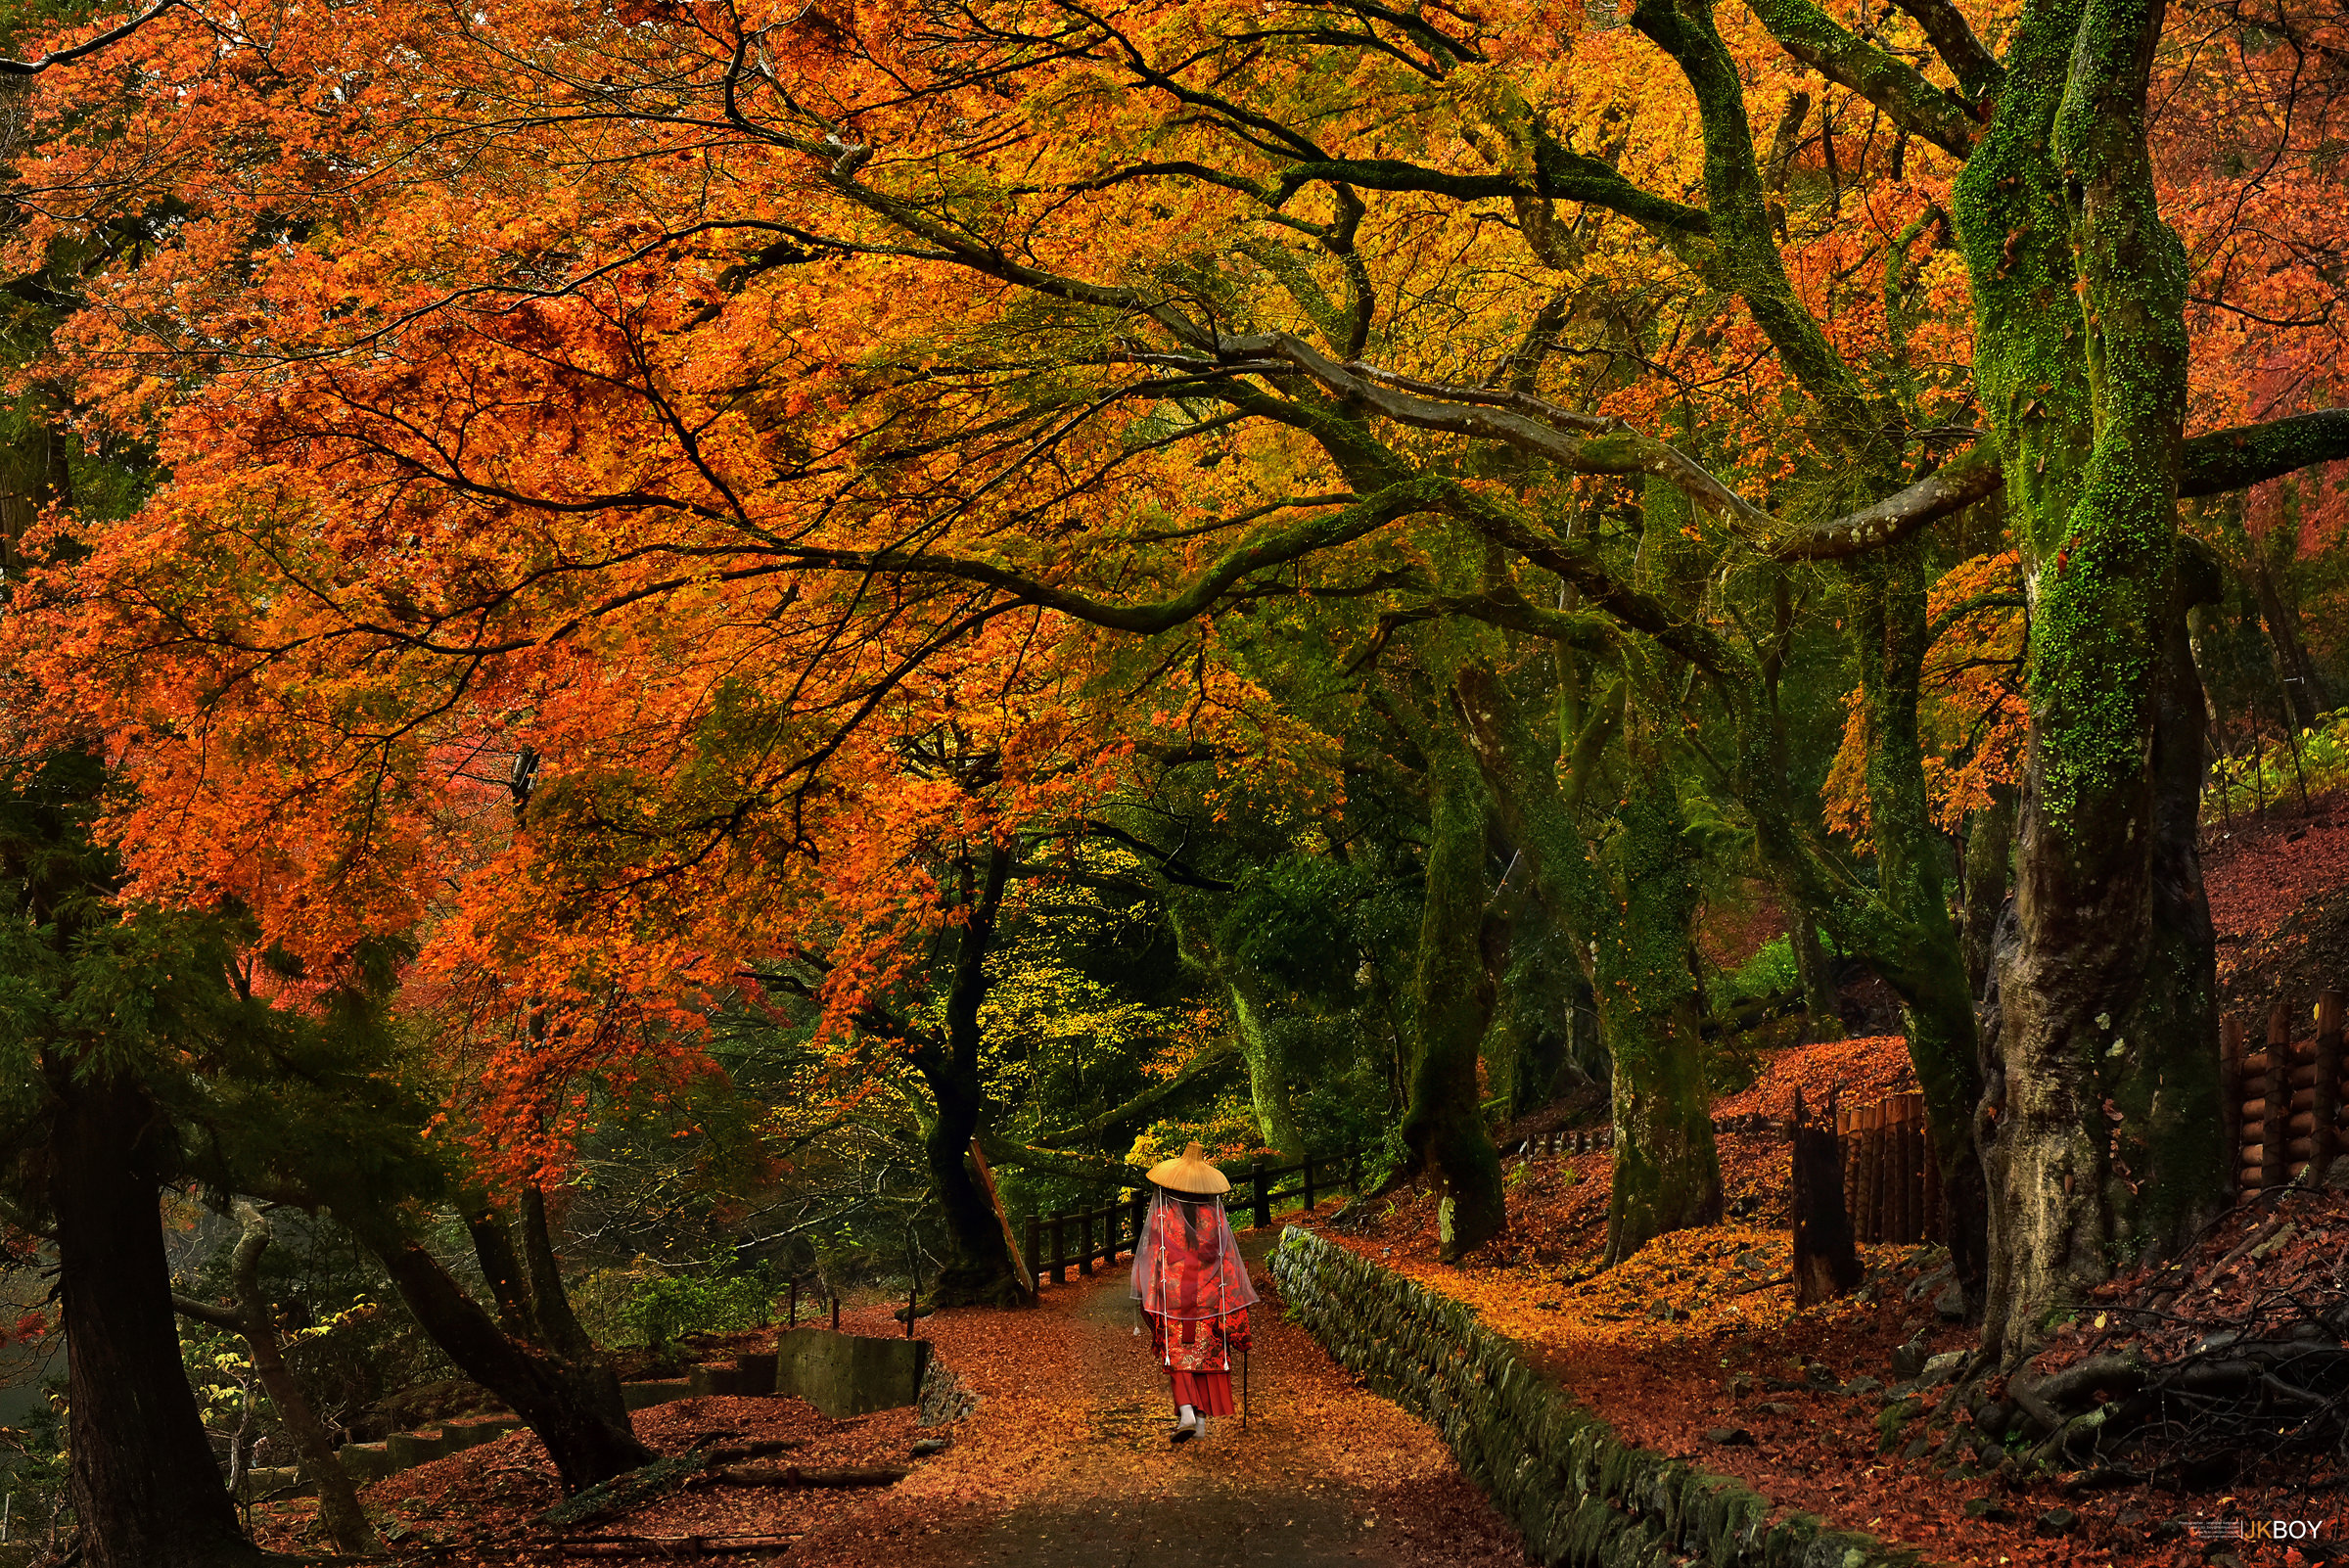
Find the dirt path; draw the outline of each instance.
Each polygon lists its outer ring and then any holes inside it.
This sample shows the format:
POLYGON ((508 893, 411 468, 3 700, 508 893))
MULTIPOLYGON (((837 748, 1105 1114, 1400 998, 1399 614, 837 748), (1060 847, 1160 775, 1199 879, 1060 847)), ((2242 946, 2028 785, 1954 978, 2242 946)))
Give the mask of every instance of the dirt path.
POLYGON ((1129 1300, 1123 1264, 1080 1284, 1049 1288, 1034 1314, 944 1313, 924 1322, 944 1359, 983 1399, 950 1451, 927 1465, 853 1528, 806 1542, 791 1560, 851 1568, 917 1562, 928 1568, 1019 1564, 1044 1568, 1236 1568, 1244 1563, 1314 1568, 1362 1562, 1493 1568, 1525 1562, 1517 1536, 1465 1481, 1434 1433, 1391 1404, 1359 1389, 1302 1329, 1279 1319, 1262 1257, 1273 1238, 1268 1232, 1244 1241, 1260 1290, 1247 1419, 1218 1420, 1205 1440, 1171 1446, 1172 1407, 1129 1300))

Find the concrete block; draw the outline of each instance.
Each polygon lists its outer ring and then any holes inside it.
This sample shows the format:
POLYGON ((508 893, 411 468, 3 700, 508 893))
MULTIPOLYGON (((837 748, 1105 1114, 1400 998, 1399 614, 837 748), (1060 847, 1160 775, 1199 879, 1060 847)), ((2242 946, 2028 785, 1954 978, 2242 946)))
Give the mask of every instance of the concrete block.
POLYGON ((356 1485, 363 1486, 393 1473, 394 1468, 390 1459, 387 1444, 380 1443, 345 1444, 338 1452, 338 1457, 356 1485))
POLYGON ((438 1437, 413 1432, 392 1434, 386 1439, 386 1451, 392 1470, 401 1470, 442 1457, 448 1451, 438 1437))
POLYGON ((776 1355, 775 1393, 805 1399, 828 1416, 836 1418, 917 1405, 931 1351, 929 1340, 872 1337, 804 1327, 781 1335, 776 1355))
POLYGON ((688 1397, 696 1392, 688 1379, 630 1382, 622 1385, 623 1404, 632 1412, 688 1397))
POLYGON ((777 1359, 773 1352, 739 1355, 735 1360, 740 1382, 740 1393, 747 1396, 770 1396, 775 1394, 777 1359))
POLYGON ((696 1398, 739 1395, 742 1391, 740 1368, 731 1363, 701 1363, 690 1369, 689 1388, 691 1396, 696 1398))
POLYGON ((294 1467, 253 1467, 243 1475, 239 1500, 255 1501, 288 1497, 309 1495, 315 1490, 301 1482, 299 1470, 294 1467))

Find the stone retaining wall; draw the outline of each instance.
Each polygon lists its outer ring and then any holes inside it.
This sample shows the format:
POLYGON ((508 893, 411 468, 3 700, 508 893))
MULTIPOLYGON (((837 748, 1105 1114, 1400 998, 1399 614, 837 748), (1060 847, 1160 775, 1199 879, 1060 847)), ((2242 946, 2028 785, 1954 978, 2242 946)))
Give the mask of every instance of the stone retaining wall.
POLYGON ((1290 1316, 1308 1328, 1340 1363, 1363 1375, 1370 1388, 1425 1419, 1443 1435, 1464 1473, 1521 1529, 1535 1562, 1578 1568, 1662 1568, 1693 1559, 1716 1568, 1911 1568, 1920 1556, 1865 1535, 1827 1529, 1816 1516, 1799 1514, 1769 1524, 1771 1502, 1742 1482, 1624 1443, 1601 1421, 1533 1370, 1510 1340, 1483 1325, 1471 1310, 1306 1230, 1289 1227, 1269 1263, 1290 1316))

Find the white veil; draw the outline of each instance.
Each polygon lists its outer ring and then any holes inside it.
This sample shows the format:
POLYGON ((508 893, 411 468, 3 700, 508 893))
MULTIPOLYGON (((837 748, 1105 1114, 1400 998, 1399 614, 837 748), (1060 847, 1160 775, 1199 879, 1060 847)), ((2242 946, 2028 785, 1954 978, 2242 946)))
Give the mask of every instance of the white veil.
POLYGON ((1256 1303, 1257 1295, 1219 1195, 1193 1196, 1155 1186, 1129 1277, 1129 1292, 1145 1312, 1177 1320, 1214 1318, 1256 1303))

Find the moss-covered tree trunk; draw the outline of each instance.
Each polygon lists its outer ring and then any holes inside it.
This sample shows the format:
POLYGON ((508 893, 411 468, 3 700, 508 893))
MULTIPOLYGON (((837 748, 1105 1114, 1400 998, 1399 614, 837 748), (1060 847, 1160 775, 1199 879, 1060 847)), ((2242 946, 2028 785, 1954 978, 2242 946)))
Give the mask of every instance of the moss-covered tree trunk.
POLYGON ((1990 977, 1998 925, 2012 880, 2014 841, 2017 816, 2017 791, 2009 784, 1994 788, 1991 804, 1969 814, 1963 853, 1960 939, 1969 992, 1979 999, 1990 977))
POLYGON ((1824 948, 1817 921, 1808 910, 1798 907, 1793 916, 1788 939, 1806 1017, 1804 1038, 1815 1041, 1841 1038, 1844 1032, 1832 967, 1824 948))
POLYGON ((1305 1139, 1296 1118, 1287 1068, 1270 1013, 1268 999, 1251 977, 1218 969, 1232 1005, 1235 1036, 1249 1074, 1251 1104, 1263 1142, 1286 1163, 1306 1158, 1305 1139))
POLYGON ((1477 1074, 1494 999, 1481 941, 1486 901, 1487 822, 1483 788, 1456 743, 1438 745, 1430 759, 1430 822, 1414 985, 1415 1032, 1409 1101, 1401 1133, 1416 1160, 1438 1177, 1445 1207, 1444 1258, 1455 1260, 1500 1234, 1507 1227, 1499 1158, 1482 1115, 1477 1074))
POLYGON ((2001 1025, 1988 1099, 1993 1255, 1985 1341, 2010 1359, 2029 1351, 2087 1288, 2141 1252, 2169 1245, 2222 1191, 2215 1044, 2207 1038, 2209 978, 2194 938, 2160 930, 2159 865, 2188 905, 2199 894, 2192 864, 2156 841, 2177 831, 2158 804, 2201 764, 2164 715, 2182 713, 2183 613, 2175 518, 2185 401, 2185 255, 2158 212, 2144 135, 2144 96, 2163 8, 2154 0, 2030 0, 2018 22, 1993 121, 1958 181, 1955 210, 1977 311, 1977 385, 2004 450, 2006 501, 2032 605, 2031 731, 2016 894, 2020 944, 2000 972, 2001 1025))
POLYGON ((1923 1095, 1958 1278, 1971 1306, 1980 1306, 1987 1276, 1988 1193, 1972 1130, 1982 1087, 1975 1008, 1958 930, 1950 910, 1940 837, 1931 819, 1917 716, 1927 649, 1926 570, 1920 547, 1912 540, 1896 544, 1855 569, 1854 633, 1870 742, 1866 767, 1870 829, 1877 870, 1868 957, 1902 1000, 1909 1053, 1923 1095))
POLYGON ((1605 868, 1619 918, 1594 936, 1592 985, 1611 1057, 1615 1149, 1606 1257, 1610 1264, 1629 1258, 1659 1234, 1720 1220, 1723 1196, 1701 1036, 1703 1009, 1686 954, 1697 899, 1681 814, 1668 779, 1653 765, 1639 768, 1629 797, 1619 806, 1605 868))
POLYGON ((1615 1149, 1608 1249, 1610 1263, 1629 1256, 1657 1235, 1720 1218, 1722 1187, 1704 1071, 1701 1002, 1687 957, 1696 899, 1681 812, 1658 758, 1634 764, 1635 781, 1614 813, 1616 830, 1604 862, 1594 859, 1551 757, 1497 674, 1474 664, 1460 671, 1456 692, 1478 761, 1504 825, 1529 855, 1542 900, 1581 948, 1611 1065, 1615 1149))

